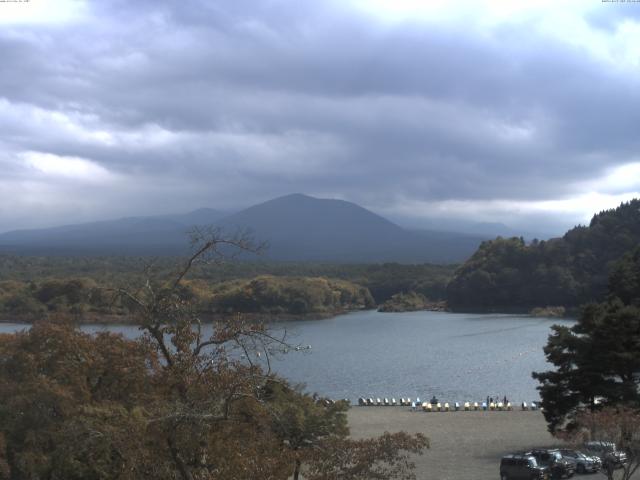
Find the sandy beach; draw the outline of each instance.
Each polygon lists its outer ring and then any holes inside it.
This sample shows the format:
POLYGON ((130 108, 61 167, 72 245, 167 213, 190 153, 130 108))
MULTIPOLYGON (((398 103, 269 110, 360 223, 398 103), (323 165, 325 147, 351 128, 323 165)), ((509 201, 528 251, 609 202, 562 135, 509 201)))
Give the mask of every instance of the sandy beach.
MULTIPOLYGON (((386 431, 392 432, 402 430, 412 433, 422 432, 430 439, 431 447, 424 455, 415 458, 417 478, 423 480, 495 480, 499 478, 499 465, 501 456, 506 453, 537 447, 552 446, 562 444, 547 432, 543 414, 538 411, 515 411, 425 412, 412 412, 408 407, 352 407, 349 412, 349 420, 352 438, 364 438, 379 435, 386 431)), ((589 478, 604 478, 599 475, 590 475, 589 478)))

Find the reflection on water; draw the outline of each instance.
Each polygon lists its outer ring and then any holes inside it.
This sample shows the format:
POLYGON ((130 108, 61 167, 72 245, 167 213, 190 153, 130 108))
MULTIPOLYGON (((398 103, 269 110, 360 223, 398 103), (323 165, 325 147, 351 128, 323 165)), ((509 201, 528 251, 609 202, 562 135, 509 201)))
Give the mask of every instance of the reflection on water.
MULTIPOLYGON (((293 351, 272 361, 272 368, 295 383, 305 383, 309 391, 335 398, 347 398, 354 400, 361 396, 429 398, 433 395, 447 401, 483 400, 488 396, 506 396, 516 402, 537 399, 536 383, 531 377, 531 371, 548 369, 542 349, 546 342, 550 326, 555 323, 570 325, 573 321, 508 315, 455 314, 438 312, 384 313, 367 311, 316 321, 298 321, 273 324, 274 330, 281 332, 285 329, 292 342, 312 346, 311 350, 293 351)), ((111 326, 87 325, 84 330, 93 332, 106 329, 132 337, 139 335, 138 327, 117 325, 111 326)), ((23 324, 0 324, 0 333, 28 328, 23 324)))

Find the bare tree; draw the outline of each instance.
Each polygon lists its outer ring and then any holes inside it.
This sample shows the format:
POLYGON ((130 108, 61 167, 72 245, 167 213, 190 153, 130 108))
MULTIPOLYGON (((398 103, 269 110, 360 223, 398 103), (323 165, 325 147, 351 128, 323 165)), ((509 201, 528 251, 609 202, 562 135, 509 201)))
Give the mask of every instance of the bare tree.
MULTIPOLYGON (((174 271, 172 276, 162 281, 153 278, 153 264, 148 265, 145 271, 146 280, 143 287, 135 291, 123 288, 117 289, 115 295, 131 306, 141 329, 152 338, 162 357, 168 366, 172 366, 178 357, 189 355, 195 358, 207 348, 232 344, 243 350, 246 358, 250 363, 254 352, 269 353, 268 345, 273 343, 285 346, 284 338, 275 338, 266 331, 263 324, 256 322, 246 322, 238 315, 213 323, 212 334, 205 338, 200 314, 185 296, 182 288, 185 280, 192 269, 196 266, 223 262, 234 258, 243 253, 261 253, 266 244, 255 244, 246 230, 230 236, 224 234, 219 228, 209 228, 196 228, 190 233, 192 251, 189 257, 174 271)), ((228 353, 226 349, 217 353, 228 353)))
POLYGON ((166 446, 182 480, 194 480, 201 473, 215 468, 207 448, 207 440, 211 431, 224 430, 224 423, 234 422, 234 404, 242 402, 261 403, 261 390, 266 380, 275 381, 270 370, 269 358, 274 351, 292 347, 286 343, 286 333, 276 337, 266 330, 263 323, 246 321, 239 315, 213 322, 209 330, 204 327, 199 313, 184 292, 183 285, 189 273, 198 265, 221 262, 246 252, 259 253, 264 246, 254 244, 246 232, 227 237, 219 229, 195 229, 191 235, 192 254, 175 270, 172 276, 162 281, 153 278, 152 265, 147 269, 144 287, 134 291, 123 288, 115 290, 116 296, 130 305, 147 341, 159 354, 171 403, 163 405, 150 422, 157 433, 166 439, 166 446), (259 356, 266 360, 266 371, 258 361, 259 356))
POLYGON ((640 466, 640 411, 629 407, 620 406, 616 407, 606 407, 600 410, 592 411, 586 411, 578 415, 576 419, 577 428, 572 434, 570 438, 574 443, 578 444, 588 441, 600 441, 614 443, 618 449, 626 454, 626 462, 616 467, 613 461, 605 459, 604 465, 601 473, 610 480, 614 479, 627 480, 631 479, 640 466))
MULTIPOLYGON (((153 281, 150 268, 144 287, 134 292, 120 288, 116 294, 131 306, 150 346, 156 350, 162 364, 163 380, 168 391, 150 421, 152 431, 166 443, 166 450, 182 480, 213 478, 210 473, 224 471, 224 461, 215 446, 224 438, 229 442, 243 442, 242 432, 248 437, 269 435, 268 445, 279 444, 279 451, 270 457, 258 451, 252 457, 245 453, 240 463, 245 469, 248 456, 251 466, 267 465, 258 472, 237 477, 227 473, 225 478, 283 478, 274 474, 284 464, 293 465, 293 476, 298 479, 304 459, 313 478, 415 478, 407 455, 421 453, 428 443, 422 435, 411 436, 402 432, 366 442, 347 440, 346 414, 347 404, 326 402, 296 391, 271 372, 270 359, 274 352, 295 348, 287 343, 286 332, 275 337, 262 323, 245 321, 240 315, 214 322, 211 331, 204 327, 198 313, 183 290, 183 283, 192 269, 199 264, 220 262, 246 252, 258 253, 264 245, 254 246, 245 231, 228 238, 215 229, 197 229, 192 234, 192 253, 171 277, 161 282, 153 281), (339 450, 348 456, 332 468, 332 474, 324 477, 318 466, 334 456, 339 450), (325 451, 326 458, 318 454, 325 451)), ((227 472, 238 472, 239 467, 234 464, 227 472)))

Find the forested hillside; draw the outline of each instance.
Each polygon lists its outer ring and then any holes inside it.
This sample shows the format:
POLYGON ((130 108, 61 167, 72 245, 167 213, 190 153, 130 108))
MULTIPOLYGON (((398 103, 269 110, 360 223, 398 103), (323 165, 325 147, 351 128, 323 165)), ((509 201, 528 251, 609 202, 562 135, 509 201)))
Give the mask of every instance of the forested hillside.
POLYGON ((502 311, 525 310, 540 306, 553 305, 576 307, 589 301, 603 301, 607 292, 607 280, 614 264, 640 243, 640 200, 636 199, 615 208, 595 215, 588 226, 578 226, 568 231, 563 237, 544 241, 536 241, 526 244, 522 238, 504 238, 483 242, 474 255, 458 269, 447 289, 447 300, 450 308, 457 310, 483 310, 502 311))

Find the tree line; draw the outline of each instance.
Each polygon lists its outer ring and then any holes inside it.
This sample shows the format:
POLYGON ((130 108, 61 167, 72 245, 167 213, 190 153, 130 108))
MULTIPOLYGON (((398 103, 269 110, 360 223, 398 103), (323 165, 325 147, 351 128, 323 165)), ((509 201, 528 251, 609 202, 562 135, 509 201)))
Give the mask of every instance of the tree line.
MULTIPOLYGON (((232 313, 244 313, 274 315, 332 315, 352 310, 373 308, 375 303, 368 289, 344 280, 334 280, 321 277, 277 277, 264 275, 251 279, 211 283, 201 279, 185 280, 180 286, 182 295, 190 299, 194 308, 203 315, 220 315, 232 313)), ((124 320, 129 320, 134 310, 129 300, 113 294, 116 284, 101 285, 91 278, 70 278, 28 282, 0 281, 0 315, 13 320, 35 320, 43 316, 58 313, 68 314, 80 321, 98 321, 102 318, 120 317, 124 320)))
MULTIPOLYGON (((453 274, 454 266, 385 264, 369 265, 299 264, 226 262, 216 265, 195 265, 190 277, 181 286, 185 294, 191 297, 199 311, 206 314, 223 314, 230 311, 271 315, 333 315, 354 309, 373 308, 401 292, 413 292, 434 301, 443 301, 447 283, 453 274)), ((113 288, 119 285, 135 286, 145 281, 146 272, 153 271, 156 278, 166 278, 172 275, 176 259, 164 257, 152 260, 145 258, 128 257, 34 257, 0 256, 0 317, 11 320, 30 320, 54 313, 66 313, 84 321, 96 321, 102 317, 126 319, 131 313, 130 304, 112 295, 113 288)))
POLYGON ((563 237, 544 241, 535 240, 528 244, 521 238, 504 238, 483 242, 473 256, 458 269, 452 281, 448 284, 446 297, 449 307, 455 310, 527 311, 535 307, 554 306, 564 306, 574 310, 585 303, 602 301, 607 295, 608 278, 616 262, 640 243, 640 200, 635 199, 614 209, 595 214, 588 226, 578 226, 568 231, 563 237))

